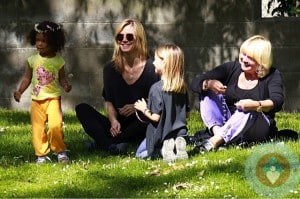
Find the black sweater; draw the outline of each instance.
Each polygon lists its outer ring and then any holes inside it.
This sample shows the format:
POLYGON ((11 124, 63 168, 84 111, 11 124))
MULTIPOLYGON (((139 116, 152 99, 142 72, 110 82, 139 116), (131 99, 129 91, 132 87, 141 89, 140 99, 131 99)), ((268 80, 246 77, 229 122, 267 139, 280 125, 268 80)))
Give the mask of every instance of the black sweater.
POLYGON ((269 99, 273 101, 274 105, 273 109, 265 113, 271 121, 271 123, 274 122, 275 113, 281 110, 284 102, 284 96, 283 91, 282 78, 280 72, 275 67, 271 67, 268 75, 263 78, 259 79, 258 84, 253 90, 254 91, 248 90, 250 91, 244 90, 243 92, 237 88, 238 79, 239 75, 243 72, 240 64, 238 61, 228 62, 220 65, 208 72, 198 75, 192 80, 191 85, 191 90, 197 93, 201 96, 205 91, 202 90, 202 84, 204 80, 209 79, 215 79, 221 81, 227 88, 225 93, 225 97, 228 107, 232 113, 235 109, 234 103, 242 99, 264 100, 269 99), (251 95, 247 96, 247 93, 251 93, 251 95))

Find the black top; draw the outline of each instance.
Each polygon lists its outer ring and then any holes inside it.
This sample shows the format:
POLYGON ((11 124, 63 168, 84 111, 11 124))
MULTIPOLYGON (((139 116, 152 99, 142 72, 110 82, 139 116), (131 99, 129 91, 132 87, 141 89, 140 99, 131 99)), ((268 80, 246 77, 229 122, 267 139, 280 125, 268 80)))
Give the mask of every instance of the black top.
MULTIPOLYGON (((103 72, 103 84, 104 82, 103 96, 105 100, 111 102, 116 109, 122 107, 127 104, 131 104, 135 103, 139 99, 143 98, 147 99, 149 91, 152 84, 159 80, 159 76, 155 72, 155 68, 153 64, 153 59, 148 59, 141 75, 138 80, 134 83, 130 85, 123 79, 122 74, 116 71, 113 65, 113 62, 110 62, 105 65, 103 72)), ((135 120, 137 119, 133 113, 130 117, 126 117, 119 115, 117 117, 120 122, 125 122, 135 120)))
POLYGON ((183 128, 187 129, 186 113, 190 111, 189 102, 187 93, 183 94, 182 93, 166 92, 162 91, 163 82, 162 80, 155 83, 151 88, 149 94, 148 102, 148 106, 149 110, 153 113, 159 114, 160 118, 159 122, 153 122, 148 125, 146 133, 147 147, 148 154, 151 155, 156 147, 161 147, 163 141, 166 137, 171 135, 179 130, 183 128))
POLYGON ((242 99, 264 100, 269 99, 273 101, 274 105, 273 109, 269 112, 265 112, 269 119, 273 121, 275 117, 275 113, 281 110, 284 102, 284 96, 283 91, 282 78, 280 73, 275 67, 271 67, 268 75, 263 78, 259 79, 257 86, 249 90, 245 90, 238 88, 238 81, 239 75, 243 72, 240 64, 238 61, 228 62, 218 66, 212 70, 197 76, 192 80, 191 87, 192 91, 201 94, 205 91, 202 91, 202 84, 204 80, 209 79, 215 79, 221 81, 227 88, 225 94, 225 98, 230 110, 232 114, 235 109, 234 103, 242 99))

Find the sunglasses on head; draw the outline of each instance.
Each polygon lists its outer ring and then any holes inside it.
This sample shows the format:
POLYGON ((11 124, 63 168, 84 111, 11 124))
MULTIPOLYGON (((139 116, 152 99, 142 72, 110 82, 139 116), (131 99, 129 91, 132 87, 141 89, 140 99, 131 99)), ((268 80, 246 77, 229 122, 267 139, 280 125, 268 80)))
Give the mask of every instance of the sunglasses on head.
MULTIPOLYGON (((128 42, 129 41, 133 41, 134 39, 134 35, 132 34, 125 34, 125 36, 128 42)), ((121 40, 122 42, 124 38, 124 34, 117 34, 116 39, 116 40, 121 42, 121 40)))

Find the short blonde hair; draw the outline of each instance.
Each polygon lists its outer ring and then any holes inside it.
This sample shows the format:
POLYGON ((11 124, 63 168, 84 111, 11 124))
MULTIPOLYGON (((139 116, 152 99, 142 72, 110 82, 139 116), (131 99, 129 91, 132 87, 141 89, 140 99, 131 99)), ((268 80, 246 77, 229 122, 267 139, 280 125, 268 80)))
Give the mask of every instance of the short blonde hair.
POLYGON ((182 50, 177 46, 172 44, 166 44, 168 45, 163 45, 159 47, 155 50, 155 55, 162 59, 165 63, 163 72, 161 78, 163 81, 163 85, 162 90, 167 92, 184 93, 186 92, 186 85, 184 79, 184 54, 182 50))
POLYGON ((114 50, 112 58, 112 60, 117 71, 122 72, 123 72, 124 68, 123 63, 123 57, 122 53, 120 49, 120 45, 116 39, 117 35, 127 26, 132 26, 134 30, 134 35, 136 40, 135 43, 135 47, 134 47, 137 52, 142 59, 147 59, 148 55, 148 50, 146 36, 143 26, 140 22, 134 19, 125 19, 117 28, 115 32, 114 38, 114 50))
POLYGON ((243 43, 240 48, 240 55, 245 54, 250 57, 254 59, 260 66, 257 69, 257 71, 258 77, 262 78, 268 74, 270 69, 272 65, 272 46, 270 41, 264 37, 260 35, 256 35, 249 38, 245 41, 243 43))

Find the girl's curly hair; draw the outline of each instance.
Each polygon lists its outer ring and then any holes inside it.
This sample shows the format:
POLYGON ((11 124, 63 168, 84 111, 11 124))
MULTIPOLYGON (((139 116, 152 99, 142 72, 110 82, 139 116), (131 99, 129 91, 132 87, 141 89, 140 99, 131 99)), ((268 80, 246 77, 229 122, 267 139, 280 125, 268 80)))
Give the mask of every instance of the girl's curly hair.
POLYGON ((36 43, 36 34, 41 33, 46 37, 46 40, 48 44, 54 52, 62 51, 65 45, 65 34, 62 25, 49 21, 43 21, 43 22, 36 24, 35 25, 29 33, 29 34, 27 37, 27 38, 30 43, 30 44, 34 46, 36 43))

